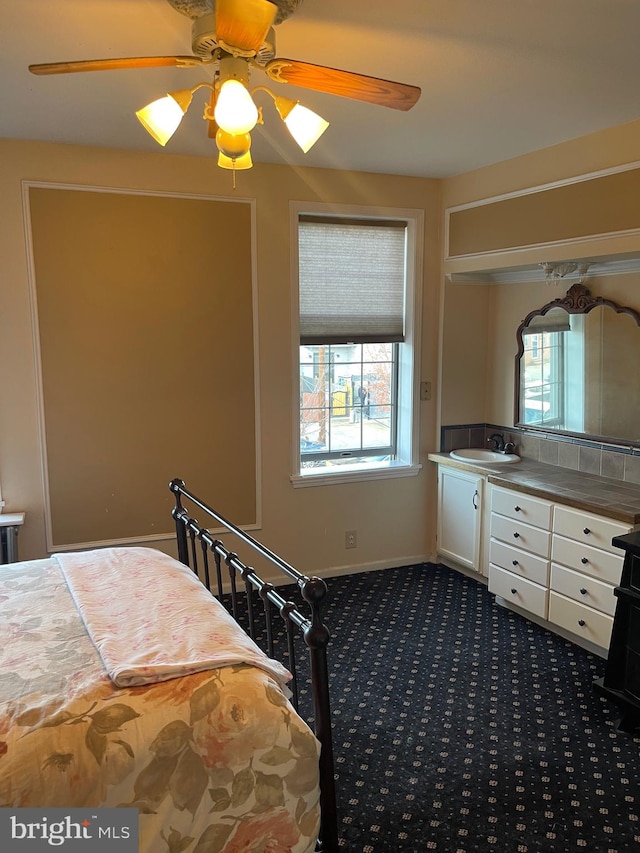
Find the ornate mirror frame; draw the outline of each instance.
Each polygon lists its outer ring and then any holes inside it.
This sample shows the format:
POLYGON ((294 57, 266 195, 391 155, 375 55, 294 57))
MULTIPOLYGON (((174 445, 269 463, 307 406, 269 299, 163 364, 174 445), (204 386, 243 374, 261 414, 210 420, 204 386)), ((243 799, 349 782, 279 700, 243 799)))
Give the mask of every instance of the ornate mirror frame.
POLYGON ((577 282, 571 286, 563 297, 550 301, 541 308, 530 312, 521 323, 516 331, 517 349, 515 364, 514 425, 523 429, 555 435, 575 437, 625 446, 640 446, 640 437, 633 439, 621 438, 553 428, 549 426, 524 423, 520 415, 521 409, 521 368, 524 351, 523 333, 534 318, 542 317, 555 308, 562 308, 569 314, 586 314, 598 307, 608 308, 619 314, 626 314, 632 317, 638 327, 640 327, 640 312, 632 308, 622 306, 611 300, 600 297, 594 297, 582 282, 577 282))

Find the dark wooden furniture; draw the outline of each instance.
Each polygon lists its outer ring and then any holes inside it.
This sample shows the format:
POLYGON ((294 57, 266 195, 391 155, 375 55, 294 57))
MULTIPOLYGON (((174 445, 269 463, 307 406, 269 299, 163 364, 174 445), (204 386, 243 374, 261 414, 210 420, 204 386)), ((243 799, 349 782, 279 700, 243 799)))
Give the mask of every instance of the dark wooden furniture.
POLYGON ((328 589, 322 579, 303 575, 270 550, 219 514, 188 490, 182 480, 175 479, 168 485, 175 498, 175 506, 172 511, 176 526, 179 560, 194 571, 212 593, 222 602, 237 621, 240 612, 246 615, 246 624, 242 625, 250 636, 256 641, 260 623, 266 626, 266 652, 274 658, 273 616, 283 619, 287 642, 287 667, 292 673, 292 703, 298 712, 298 682, 296 670, 294 635, 302 635, 309 654, 313 712, 313 728, 321 746, 319 765, 320 779, 321 825, 316 851, 323 853, 338 853, 338 836, 331 719, 328 679, 327 650, 330 634, 319 615, 328 589), (260 578, 253 567, 247 565, 208 531, 214 521, 241 543, 277 568, 283 584, 295 583, 309 608, 309 615, 303 614, 293 602, 285 600, 279 593, 275 585, 260 578), (205 514, 205 525, 201 526, 190 514, 194 507, 205 514), (228 593, 224 590, 222 563, 228 568, 228 593), (212 572, 215 568, 216 586, 212 588, 212 572), (263 619, 255 612, 260 602, 263 619), (239 578, 245 591, 237 590, 239 578), (183 506, 182 500, 187 500, 189 510, 183 506))
POLYGON ((593 687, 620 707, 622 715, 618 728, 623 731, 634 732, 640 729, 640 531, 613 538, 613 545, 626 551, 620 585, 613 590, 617 598, 615 617, 604 678, 597 679, 593 687))

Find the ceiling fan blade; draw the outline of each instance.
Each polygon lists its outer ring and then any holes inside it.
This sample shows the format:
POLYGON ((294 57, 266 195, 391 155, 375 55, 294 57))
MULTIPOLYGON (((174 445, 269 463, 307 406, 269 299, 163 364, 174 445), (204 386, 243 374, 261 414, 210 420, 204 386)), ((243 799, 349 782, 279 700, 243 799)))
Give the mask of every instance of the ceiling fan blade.
POLYGON ((215 6, 216 24, 216 39, 221 46, 226 47, 236 48, 244 54, 251 55, 257 54, 264 42, 278 12, 278 7, 268 0, 216 0, 215 6))
POLYGON ((262 68, 273 81, 292 84, 318 91, 367 102, 404 111, 411 109, 420 97, 421 91, 419 87, 303 62, 278 58, 269 62, 262 68))
POLYGON ((85 60, 54 63, 48 63, 29 65, 29 71, 34 74, 39 75, 62 74, 67 73, 124 69, 134 69, 152 67, 172 66, 177 67, 192 67, 207 64, 208 60, 193 56, 157 56, 155 57, 138 57, 107 59, 85 60))

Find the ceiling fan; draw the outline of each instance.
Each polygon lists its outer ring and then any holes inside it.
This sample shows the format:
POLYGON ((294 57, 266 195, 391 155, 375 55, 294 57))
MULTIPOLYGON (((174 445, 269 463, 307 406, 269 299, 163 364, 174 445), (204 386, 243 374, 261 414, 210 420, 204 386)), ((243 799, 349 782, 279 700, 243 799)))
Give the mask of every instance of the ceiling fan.
POLYGON ((28 70, 37 76, 80 72, 160 67, 201 68, 214 70, 213 82, 200 83, 192 88, 170 93, 137 113, 138 118, 156 140, 163 146, 173 134, 189 106, 194 93, 201 88, 209 88, 212 96, 203 116, 209 123, 209 134, 215 137, 220 154, 219 165, 232 169, 250 167, 250 130, 262 120, 261 111, 254 104, 252 94, 263 90, 273 98, 278 112, 303 151, 308 151, 329 124, 296 101, 277 96, 266 87, 258 86, 250 93, 248 87, 250 70, 259 69, 273 82, 284 83, 399 110, 410 110, 421 94, 419 87, 300 61, 275 57, 275 27, 295 12, 302 0, 166 0, 175 10, 192 19, 192 55, 134 57, 33 64, 28 70), (305 119, 314 125, 311 130, 300 129, 300 121, 305 119))

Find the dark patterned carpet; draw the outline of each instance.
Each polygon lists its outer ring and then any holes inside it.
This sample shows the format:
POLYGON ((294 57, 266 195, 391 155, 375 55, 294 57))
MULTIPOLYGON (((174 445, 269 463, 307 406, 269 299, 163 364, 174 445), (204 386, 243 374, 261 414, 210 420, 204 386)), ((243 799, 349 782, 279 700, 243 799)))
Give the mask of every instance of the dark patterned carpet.
POLYGON ((605 671, 603 660, 498 606, 482 584, 440 566, 424 565, 366 573, 328 580, 330 599, 325 618, 331 629, 330 663, 341 846, 355 853, 435 851, 442 853, 559 853, 627 853, 640 850, 640 738, 616 731, 617 709, 593 691, 591 683, 605 671))

